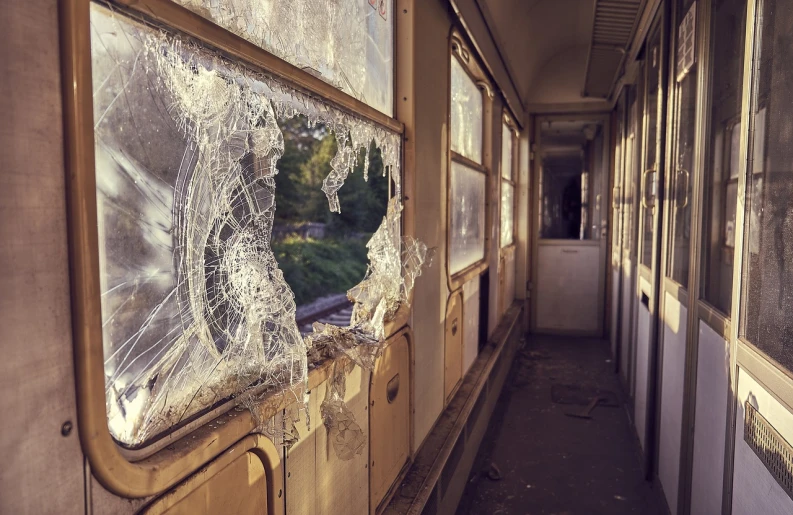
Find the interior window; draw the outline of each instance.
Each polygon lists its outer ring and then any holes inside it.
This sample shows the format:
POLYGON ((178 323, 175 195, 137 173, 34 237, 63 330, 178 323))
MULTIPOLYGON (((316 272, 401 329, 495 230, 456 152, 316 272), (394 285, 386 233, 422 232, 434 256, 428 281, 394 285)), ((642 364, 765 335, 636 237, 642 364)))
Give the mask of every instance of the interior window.
POLYGON ((625 170, 623 193, 623 235, 622 239, 623 249, 629 251, 633 256, 635 235, 634 216, 634 194, 640 171, 639 162, 639 152, 637 148, 637 142, 639 138, 637 120, 637 98, 635 86, 629 86, 627 92, 627 132, 624 140, 625 150, 624 154, 625 170))
POLYGON ((478 164, 482 164, 483 128, 483 95, 479 88, 457 58, 453 56, 451 60, 451 147, 452 151, 478 164))
POLYGON ((676 86, 677 93, 674 134, 675 150, 670 168, 671 194, 671 201, 669 205, 671 224, 671 244, 668 276, 685 288, 688 288, 690 244, 692 177, 694 162, 695 130, 695 120, 697 104, 697 64, 691 60, 696 50, 695 32, 693 26, 696 22, 695 11, 697 4, 692 0, 680 0, 679 5, 680 15, 678 21, 676 57, 676 86))
POLYGON ((394 79, 393 74, 393 0, 372 1, 256 0, 174 0, 187 8, 288 62, 320 78, 389 116, 393 114, 394 79))
POLYGON ((641 201, 640 254, 640 263, 646 267, 653 267, 653 249, 656 223, 655 218, 658 211, 655 207, 658 203, 659 164, 658 117, 661 103, 660 86, 661 61, 664 55, 661 45, 661 30, 654 33, 648 41, 646 68, 644 116, 645 120, 644 147, 643 171, 640 180, 639 192, 641 201))
POLYGON ((702 298, 729 317, 732 304, 733 262, 739 169, 740 134, 741 130, 740 116, 743 91, 742 87, 745 25, 747 5, 747 0, 713 0, 712 5, 712 35, 714 39, 711 52, 712 81, 710 121, 711 134, 704 174, 704 194, 703 217, 704 227, 702 239, 702 298))
POLYGON ((486 185, 487 173, 482 164, 483 126, 483 93, 455 55, 451 55, 451 155, 449 211, 449 237, 450 241, 449 256, 450 274, 454 275, 484 259, 485 253, 486 230, 485 225, 486 185))
POLYGON ((599 239, 600 216, 597 195, 593 195, 593 186, 600 192, 601 180, 606 174, 603 168, 603 124, 586 121, 554 121, 543 122, 541 130, 541 165, 539 194, 540 198, 540 237, 546 239, 575 239, 580 240, 599 239))
POLYGON ((747 206, 743 244, 744 279, 742 283, 741 299, 742 305, 741 333, 744 338, 789 371, 793 371, 793 286, 793 152, 790 127, 793 84, 788 78, 793 74, 793 63, 786 57, 793 28, 793 6, 789 2, 774 0, 763 0, 758 3, 755 33, 755 53, 753 57, 754 77, 751 106, 747 192, 747 206))
POLYGON ((505 247, 511 245, 514 239, 514 191, 515 187, 514 174, 515 176, 514 164, 515 136, 513 131, 507 123, 502 123, 501 181, 501 214, 500 212, 501 228, 500 235, 501 247, 505 247))
POLYGON ((486 174, 456 161, 452 161, 450 197, 451 222, 450 231, 450 270, 452 274, 456 273, 484 259, 485 253, 485 202, 486 174))
POLYGON ((618 267, 621 260, 621 253, 620 238, 622 234, 620 230, 620 221, 622 217, 622 213, 625 208, 624 191, 624 187, 625 163, 623 154, 626 146, 625 141, 625 91, 619 97, 616 108, 616 134, 614 158, 614 171, 613 175, 612 204, 612 264, 618 267))

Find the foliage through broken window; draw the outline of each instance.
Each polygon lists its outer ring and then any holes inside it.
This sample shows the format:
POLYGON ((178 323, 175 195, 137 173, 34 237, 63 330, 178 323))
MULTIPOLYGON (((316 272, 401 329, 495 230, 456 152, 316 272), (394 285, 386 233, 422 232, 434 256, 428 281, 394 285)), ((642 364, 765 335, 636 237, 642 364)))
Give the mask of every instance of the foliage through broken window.
MULTIPOLYGON (((123 444, 135 447, 229 398, 306 383, 309 354, 347 355, 356 363, 370 367, 385 337, 385 324, 409 298, 415 278, 431 257, 424 244, 401 236, 400 136, 294 89, 261 71, 250 70, 186 39, 152 28, 93 3, 91 11, 97 211, 108 424, 112 435, 123 444), (348 253, 353 239, 357 241, 361 280, 346 293, 353 304, 351 322, 345 327, 319 325, 303 336, 296 322, 297 303, 290 283, 289 260, 304 251, 289 246, 305 224, 324 224, 323 230, 339 235, 335 245, 348 253), (325 212, 320 212, 319 203, 290 199, 299 185, 304 196, 310 187, 324 193, 325 212), (351 173, 350 185, 357 179, 370 179, 371 197, 359 186, 342 189, 351 173), (360 209, 360 202, 379 203, 381 217, 373 221, 375 209, 360 209), (291 145, 313 146, 301 162, 291 145), (308 179, 298 185, 296 170, 307 172, 308 179), (367 213, 362 220, 348 214, 367 213)), ((332 286, 342 290, 352 281, 348 278, 332 286)), ((305 242, 325 240, 314 235, 305 237, 305 242)))

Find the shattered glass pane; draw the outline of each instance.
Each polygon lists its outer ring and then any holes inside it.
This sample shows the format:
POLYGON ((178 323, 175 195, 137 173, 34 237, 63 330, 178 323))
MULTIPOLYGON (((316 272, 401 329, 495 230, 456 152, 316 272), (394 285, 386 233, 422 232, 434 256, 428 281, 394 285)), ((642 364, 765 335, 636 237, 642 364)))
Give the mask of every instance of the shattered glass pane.
POLYGON ((501 198, 501 217, 500 232, 501 246, 504 247, 511 245, 513 243, 514 229, 514 186, 510 183, 506 181, 502 181, 501 198))
POLYGON ((376 147, 371 148, 366 163, 363 152, 359 152, 354 170, 338 193, 342 214, 329 213, 326 197, 321 190, 324 179, 330 171, 334 156, 338 153, 338 142, 322 123, 311 126, 306 116, 297 116, 279 123, 285 142, 283 155, 278 163, 278 173, 275 178, 278 200, 273 230, 272 247, 285 279, 295 296, 298 325, 302 334, 310 333, 314 322, 344 326, 349 326, 353 307, 347 296, 347 291, 363 279, 367 270, 367 242, 378 228, 387 211, 390 179, 384 174, 382 157, 376 147))
POLYGON ((344 400, 346 391, 346 378, 347 372, 346 367, 340 366, 338 362, 334 362, 326 391, 326 396, 321 405, 320 410, 323 421, 329 432, 328 439, 340 460, 347 461, 352 459, 357 455, 362 454, 366 446, 367 437, 360 425, 356 422, 353 412, 346 405, 344 400))
POLYGON ((92 3, 91 24, 100 279, 108 422, 111 434, 123 444, 138 445, 233 395, 243 397, 253 404, 249 394, 306 383, 309 355, 343 353, 368 363, 382 344, 385 323, 408 298, 416 276, 430 263, 432 252, 418 242, 400 240, 400 136, 331 107, 263 74, 246 69, 190 42, 139 24, 92 3), (306 129, 334 137, 321 188, 331 211, 338 214, 345 194, 339 192, 349 174, 368 171, 370 162, 380 160, 392 194, 387 213, 367 244, 368 263, 363 281, 347 294, 354 304, 349 327, 320 326, 304 338, 297 327, 295 296, 277 259, 273 225, 283 221, 276 208, 280 168, 288 169, 289 138, 284 129, 299 116, 306 129))
POLYGON ((456 58, 452 55, 451 60, 451 149, 455 152, 480 164, 482 163, 483 127, 483 99, 481 91, 456 58))
POLYGON ((389 116, 393 115, 393 0, 223 0, 173 0, 194 12, 292 64, 320 78, 389 116))
POLYGON ((485 200, 486 174, 452 160, 450 198, 451 221, 450 234, 450 273, 454 274, 483 259, 485 254, 485 200))
POLYGON ((506 123, 502 123, 502 139, 501 162, 501 173, 503 179, 512 180, 513 172, 513 134, 509 127, 506 123))

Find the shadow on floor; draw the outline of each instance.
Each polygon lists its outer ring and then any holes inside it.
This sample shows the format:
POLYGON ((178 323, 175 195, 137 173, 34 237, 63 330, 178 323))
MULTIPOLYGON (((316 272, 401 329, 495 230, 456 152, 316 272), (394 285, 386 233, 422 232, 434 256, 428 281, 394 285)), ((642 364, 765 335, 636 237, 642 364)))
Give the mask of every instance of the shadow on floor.
POLYGON ((628 418, 624 394, 609 358, 608 342, 594 339, 532 336, 518 353, 477 456, 469 482, 457 511, 457 515, 556 514, 561 515, 624 514, 661 515, 665 512, 659 491, 642 478, 639 444, 628 418), (585 412, 592 396, 604 399, 591 411, 589 419, 571 417, 566 414, 585 412))

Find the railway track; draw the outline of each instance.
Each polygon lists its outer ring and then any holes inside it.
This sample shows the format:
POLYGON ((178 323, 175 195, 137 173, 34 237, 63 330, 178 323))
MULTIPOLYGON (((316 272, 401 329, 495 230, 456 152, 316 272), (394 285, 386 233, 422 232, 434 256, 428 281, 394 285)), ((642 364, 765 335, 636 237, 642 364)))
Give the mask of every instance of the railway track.
POLYGON ((300 332, 304 335, 312 332, 312 327, 314 322, 318 322, 343 327, 349 326, 353 310, 353 304, 345 297, 329 304, 315 311, 304 314, 296 319, 300 332))

